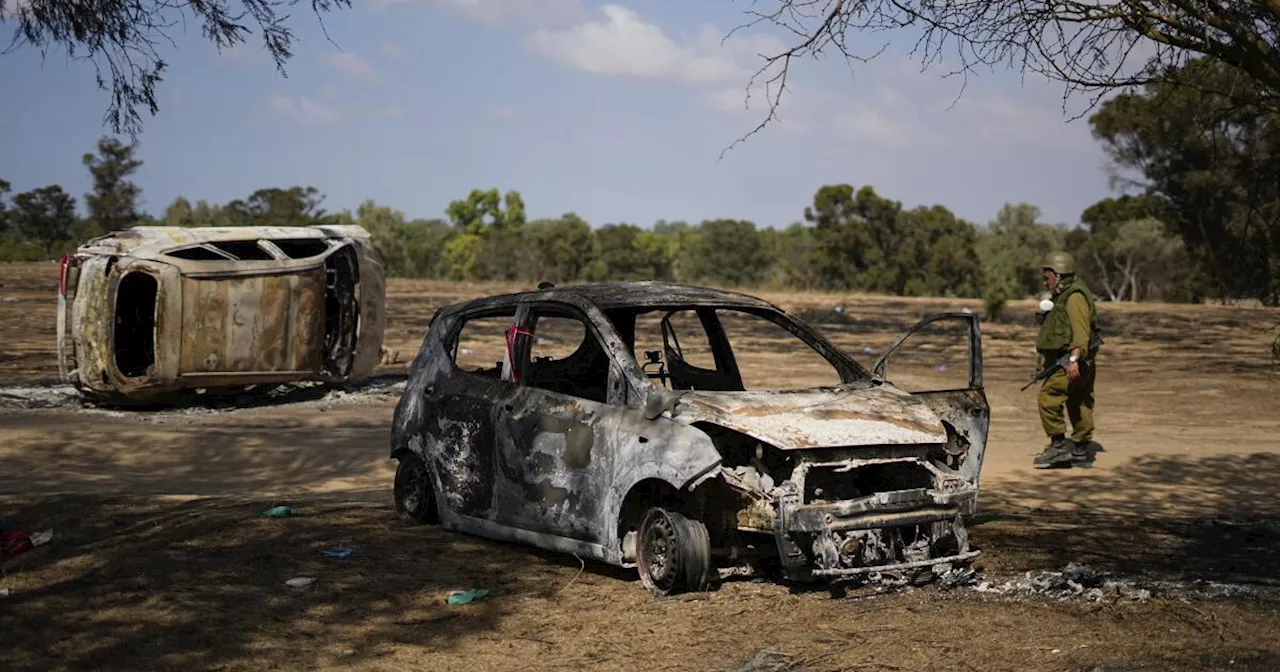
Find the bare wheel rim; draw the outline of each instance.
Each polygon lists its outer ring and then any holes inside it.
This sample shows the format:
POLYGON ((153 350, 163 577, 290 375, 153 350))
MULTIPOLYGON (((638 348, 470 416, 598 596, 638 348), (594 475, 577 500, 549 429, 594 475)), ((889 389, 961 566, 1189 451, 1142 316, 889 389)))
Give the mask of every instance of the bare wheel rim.
POLYGON ((680 563, 680 550, 675 527, 669 516, 664 512, 654 516, 645 530, 640 556, 641 568, 654 587, 663 592, 669 591, 676 585, 680 563))

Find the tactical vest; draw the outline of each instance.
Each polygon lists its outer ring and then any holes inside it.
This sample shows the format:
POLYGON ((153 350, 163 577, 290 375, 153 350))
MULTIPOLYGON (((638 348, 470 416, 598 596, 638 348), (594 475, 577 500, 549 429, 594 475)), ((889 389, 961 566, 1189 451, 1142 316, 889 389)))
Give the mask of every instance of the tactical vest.
MULTIPOLYGON (((1036 343, 1036 349, 1042 353, 1053 354, 1067 350, 1072 340, 1072 330, 1066 310, 1067 300, 1074 294, 1080 294, 1085 300, 1088 308, 1090 333, 1088 340, 1097 332, 1097 312, 1092 296, 1085 284, 1078 279, 1073 279, 1064 291, 1053 299, 1054 305, 1041 326, 1036 343)), ((1096 354, 1091 349, 1089 356, 1096 354)))

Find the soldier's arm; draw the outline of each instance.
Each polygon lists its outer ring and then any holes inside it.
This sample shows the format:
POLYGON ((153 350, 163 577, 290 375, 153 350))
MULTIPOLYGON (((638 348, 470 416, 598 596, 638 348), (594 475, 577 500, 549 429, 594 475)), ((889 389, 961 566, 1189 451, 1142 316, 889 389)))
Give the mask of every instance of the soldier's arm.
POLYGON ((1071 339, 1069 347, 1073 352, 1078 350, 1080 358, 1088 355, 1088 346, 1090 331, 1087 302, 1084 297, 1078 294, 1074 294, 1068 298, 1065 308, 1071 329, 1071 339))

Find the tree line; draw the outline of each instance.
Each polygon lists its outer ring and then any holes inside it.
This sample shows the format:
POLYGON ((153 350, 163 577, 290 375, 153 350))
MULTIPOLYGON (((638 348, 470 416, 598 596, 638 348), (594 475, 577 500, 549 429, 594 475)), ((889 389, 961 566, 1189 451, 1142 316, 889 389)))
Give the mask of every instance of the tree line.
MULTIPOLYGON (((800 221, 775 229, 736 219, 713 219, 697 223, 660 221, 646 228, 626 222, 592 226, 575 213, 530 220, 518 190, 476 189, 449 204, 441 218, 413 219, 390 207, 367 200, 353 211, 328 212, 321 207, 324 197, 315 187, 265 188, 223 205, 177 197, 158 219, 139 211, 141 189, 129 179, 141 164, 137 146, 104 136, 82 162, 93 177, 85 216, 78 215, 75 199, 55 184, 7 197, 9 184, 0 180, 0 260, 53 259, 89 237, 137 224, 204 226, 358 224, 371 233, 393 276, 482 281, 561 282, 654 279, 723 286, 871 292, 907 296, 983 297, 993 318, 1007 301, 1042 292, 1038 263, 1049 250, 1066 249, 1075 255, 1080 273, 1099 297, 1115 301, 1258 298, 1268 305, 1280 305, 1280 165, 1276 114, 1242 103, 1239 84, 1231 100, 1205 89, 1161 83, 1134 90, 1107 101, 1088 121, 1112 160, 1116 174, 1134 194, 1100 200, 1082 212, 1078 226, 1046 223, 1035 205, 1009 202, 987 223, 968 222, 941 205, 906 206, 866 185, 832 184, 819 187, 800 221)), ((1196 61, 1178 75, 1190 83, 1240 76, 1221 63, 1196 61)))

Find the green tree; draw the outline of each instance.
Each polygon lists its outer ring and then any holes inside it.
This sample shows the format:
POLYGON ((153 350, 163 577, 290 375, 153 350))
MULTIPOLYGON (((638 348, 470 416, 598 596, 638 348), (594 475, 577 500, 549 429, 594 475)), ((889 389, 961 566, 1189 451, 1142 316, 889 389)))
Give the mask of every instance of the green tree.
POLYGON ((598 257, 584 273, 589 279, 626 281, 643 280, 671 280, 674 276, 677 239, 688 227, 662 228, 666 233, 661 234, 643 230, 634 224, 608 224, 595 230, 594 235, 598 257))
POLYGON ((901 213, 899 217, 900 241, 891 255, 897 276, 893 287, 894 293, 911 296, 951 296, 970 297, 978 295, 982 279, 981 265, 976 250, 976 230, 972 224, 955 216, 950 210, 940 205, 920 207, 901 213))
POLYGON ((211 204, 202 198, 196 204, 191 213, 190 225, 196 227, 224 227, 234 225, 229 212, 222 206, 211 204))
POLYGON ((511 190, 502 196, 497 188, 487 190, 473 189, 465 199, 451 201, 446 209, 446 213, 459 235, 450 239, 445 254, 446 262, 452 266, 448 276, 456 279, 479 280, 513 280, 518 277, 520 266, 519 260, 523 229, 525 224, 525 205, 518 191, 511 190))
POLYGON ((127 179, 143 164, 135 155, 137 144, 126 145, 114 138, 102 136, 97 143, 98 154, 87 153, 82 156, 82 163, 89 169, 93 184, 93 191, 84 195, 90 218, 103 233, 131 227, 139 218, 140 187, 127 179))
POLYGON ((1044 291, 1040 264, 1048 252, 1063 248, 1066 234, 1062 229, 1039 222, 1040 209, 1032 204, 1020 203, 1003 205, 995 220, 988 223, 975 239, 975 249, 981 265, 982 293, 989 320, 999 321, 1007 301, 1018 299, 1044 291))
POLYGON ((363 202, 358 206, 354 223, 369 232, 374 245, 382 253, 387 275, 409 275, 409 270, 412 266, 410 249, 405 230, 406 225, 403 213, 386 206, 380 206, 370 199, 363 202))
POLYGON ((0 179, 0 237, 4 236, 8 231, 8 211, 6 201, 7 195, 11 190, 11 185, 7 180, 0 179))
POLYGON ((481 235, 490 230, 520 230, 525 222, 525 206, 520 193, 511 189, 502 197, 496 187, 488 190, 473 189, 466 199, 452 200, 446 209, 446 213, 453 224, 463 233, 481 235))
POLYGON ((980 258, 986 261, 999 261, 990 270, 1013 274, 1013 287, 1016 295, 1010 298, 1022 298, 1044 290, 1040 263, 1049 252, 1064 248, 1065 233, 1062 228, 1040 222, 1040 210, 1037 206, 1025 203, 1003 205, 995 220, 988 223, 985 233, 977 243, 980 258))
POLYGON ((632 245, 637 249, 641 258, 649 270, 647 277, 661 281, 672 281, 675 277, 677 256, 682 235, 688 231, 687 225, 685 229, 672 229, 667 233, 659 233, 654 231, 642 230, 637 234, 632 245))
POLYGON ((12 218, 22 236, 40 243, 46 259, 52 257, 54 248, 72 240, 78 222, 75 210, 75 201, 70 195, 65 193, 59 185, 51 185, 18 194, 14 197, 12 218))
POLYGON ((408 267, 404 270, 404 274, 413 277, 443 277, 445 273, 444 250, 449 240, 457 234, 448 223, 440 219, 415 219, 406 223, 403 229, 408 258, 408 267))
POLYGON ((813 206, 805 208, 804 219, 814 225, 815 251, 813 262, 821 286, 826 289, 872 289, 884 264, 883 253, 876 241, 875 228, 890 225, 898 214, 891 204, 882 203, 871 187, 865 187, 856 193, 852 184, 823 185, 815 194, 813 206))
POLYGON ((1268 305, 1280 305, 1280 116, 1265 100, 1275 92, 1235 68, 1208 59, 1193 61, 1173 75, 1177 82, 1154 83, 1108 100, 1090 120, 1094 136, 1102 142, 1118 173, 1156 205, 1153 212, 1183 239, 1193 264, 1215 277, 1215 293, 1225 300, 1254 296, 1268 305), (1230 95, 1219 93, 1223 88, 1233 88, 1230 95))
POLYGON ((166 226, 183 227, 188 227, 193 225, 193 209, 190 202, 184 196, 179 196, 166 208, 163 222, 166 226))
POLYGON ((444 252, 445 278, 456 281, 485 279, 480 277, 479 266, 485 243, 484 239, 481 235, 466 233, 461 233, 452 237, 445 243, 444 252))
POLYGON ((681 250, 681 271, 684 279, 692 282, 728 286, 753 286, 761 284, 766 276, 771 260, 754 223, 742 220, 719 219, 702 222, 681 250))
POLYGON ((807 290, 816 289, 821 286, 820 279, 815 266, 811 263, 817 251, 817 244, 812 227, 805 226, 803 222, 794 222, 785 229, 764 238, 770 247, 769 256, 774 260, 770 267, 768 280, 773 286, 807 290))
POLYGON ((523 279, 530 282, 548 281, 559 284, 583 278, 597 258, 596 242, 588 223, 572 211, 554 219, 541 219, 528 223, 524 231, 524 242, 520 273, 523 279))
MULTIPOLYGON (((174 3, 163 0, 29 0, 25 2, 0 2, 0 23, 16 23, 9 49, 26 45, 43 54, 63 48, 71 59, 87 59, 94 65, 98 88, 110 91, 106 120, 113 132, 134 135, 141 130, 141 109, 155 115, 159 108, 155 90, 167 65, 158 48, 167 45, 178 49, 168 32, 175 25, 187 26, 187 17, 218 50, 244 43, 253 23, 258 26, 266 49, 281 74, 285 74, 284 64, 291 58, 295 39, 288 23, 291 15, 281 11, 281 5, 294 6, 299 0, 266 1, 259 0, 180 2, 174 3)), ((319 20, 320 14, 351 5, 350 0, 310 0, 309 4, 319 20)))
POLYGON ((244 200, 235 200, 227 204, 224 209, 228 220, 234 225, 253 226, 308 226, 323 222, 326 215, 325 211, 319 207, 325 197, 313 186, 295 186, 287 189, 275 188, 264 188, 256 191, 244 200))
POLYGON ((594 232, 597 245, 599 262, 591 279, 625 281, 653 279, 650 266, 647 259, 637 244, 641 229, 633 224, 606 224, 594 232))

